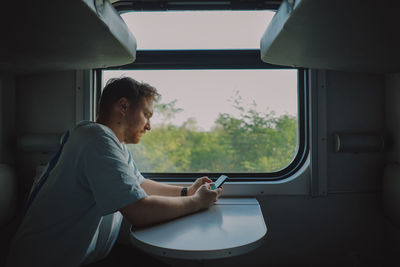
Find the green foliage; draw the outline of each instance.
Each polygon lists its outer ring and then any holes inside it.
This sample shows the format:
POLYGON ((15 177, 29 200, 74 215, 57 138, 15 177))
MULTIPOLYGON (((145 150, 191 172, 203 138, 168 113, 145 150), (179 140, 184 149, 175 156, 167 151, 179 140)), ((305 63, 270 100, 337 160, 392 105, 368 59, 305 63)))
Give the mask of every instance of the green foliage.
POLYGON ((130 145, 135 160, 142 172, 269 172, 276 171, 285 167, 290 163, 294 156, 297 148, 297 121, 295 116, 285 115, 276 117, 274 112, 267 113, 257 112, 255 103, 248 109, 244 108, 239 95, 234 102, 234 107, 241 113, 238 117, 228 114, 219 114, 211 131, 199 131, 193 118, 190 118, 179 127, 168 122, 174 115, 182 110, 175 107, 176 100, 166 104, 160 104, 155 107, 156 112, 160 112, 165 118, 164 123, 153 127, 152 131, 144 136, 138 145, 130 145))

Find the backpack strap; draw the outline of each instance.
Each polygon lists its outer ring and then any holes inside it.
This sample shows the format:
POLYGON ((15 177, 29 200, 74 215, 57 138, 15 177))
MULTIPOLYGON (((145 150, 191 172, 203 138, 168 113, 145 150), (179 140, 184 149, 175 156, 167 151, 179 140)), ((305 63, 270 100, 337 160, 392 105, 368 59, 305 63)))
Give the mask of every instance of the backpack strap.
POLYGON ((69 131, 65 132, 62 138, 61 144, 57 152, 49 162, 46 170, 37 181, 35 181, 33 185, 22 213, 20 215, 19 224, 21 223, 28 210, 34 199, 46 181, 50 173, 53 169, 57 163, 58 161, 64 146, 67 141, 69 137, 69 131))

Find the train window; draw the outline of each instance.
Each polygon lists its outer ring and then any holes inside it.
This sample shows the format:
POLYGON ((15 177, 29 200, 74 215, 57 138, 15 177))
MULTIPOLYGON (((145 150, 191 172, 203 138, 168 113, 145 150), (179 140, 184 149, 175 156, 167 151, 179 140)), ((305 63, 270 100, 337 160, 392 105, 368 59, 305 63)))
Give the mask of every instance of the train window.
POLYGON ((264 10, 258 11, 192 11, 144 12, 130 12, 122 14, 122 17, 128 26, 137 39, 137 50, 160 50, 183 49, 258 49, 261 37, 275 12, 264 10))
POLYGON ((138 44, 137 59, 133 64, 101 70, 103 87, 111 77, 131 77, 137 80, 146 82, 156 87, 162 95, 161 101, 155 105, 155 114, 152 120, 152 130, 144 136, 138 145, 127 145, 132 151, 138 166, 149 178, 186 180, 201 175, 210 175, 224 173, 237 180, 273 180, 280 179, 293 173, 304 158, 306 144, 305 139, 303 91, 302 72, 297 69, 271 65, 261 62, 258 49, 260 39, 272 12, 268 11, 244 11, 241 19, 239 11, 206 11, 187 12, 136 12, 126 13, 122 16, 136 37, 138 44), (223 18, 230 17, 232 24, 230 29, 226 24, 226 30, 216 26, 219 13, 223 18), (255 26, 239 27, 232 22, 237 21, 245 22, 252 19, 255 26), (246 29, 258 28, 253 39, 248 37, 246 29), (231 39, 220 33, 232 33, 231 39), (174 19, 167 23, 169 14, 174 19), (181 29, 174 28, 174 24, 179 24, 181 29), (249 42, 237 42, 242 38, 249 42), (160 21, 155 14, 162 15, 160 21), (213 28, 218 31, 211 34, 213 28))

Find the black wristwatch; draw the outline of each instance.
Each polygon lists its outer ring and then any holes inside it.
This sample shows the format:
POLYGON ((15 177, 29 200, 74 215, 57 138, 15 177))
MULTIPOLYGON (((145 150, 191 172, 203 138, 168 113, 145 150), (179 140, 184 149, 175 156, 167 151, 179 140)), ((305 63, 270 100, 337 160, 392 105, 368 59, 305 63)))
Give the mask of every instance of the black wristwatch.
POLYGON ((188 188, 187 187, 183 187, 181 191, 181 196, 187 196, 187 192, 188 188))

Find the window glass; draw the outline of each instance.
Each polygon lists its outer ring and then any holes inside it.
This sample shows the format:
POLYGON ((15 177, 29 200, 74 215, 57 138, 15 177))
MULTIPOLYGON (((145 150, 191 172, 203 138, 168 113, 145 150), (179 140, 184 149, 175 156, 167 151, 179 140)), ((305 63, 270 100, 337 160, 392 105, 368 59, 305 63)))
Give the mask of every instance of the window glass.
POLYGON ((141 143, 129 146, 135 159, 142 172, 159 173, 222 173, 262 173, 278 171, 289 165, 296 153, 298 145, 297 100, 297 70, 293 69, 231 70, 109 70, 103 71, 103 85, 109 78, 126 76, 148 83, 156 87, 162 96, 161 100, 155 104, 155 113, 151 121, 152 130, 142 137, 141 143))
POLYGON ((260 49, 260 40, 275 12, 262 10, 263 11, 194 11, 132 12, 122 14, 122 17, 131 31, 137 39, 137 50, 164 50, 187 49, 260 49))

